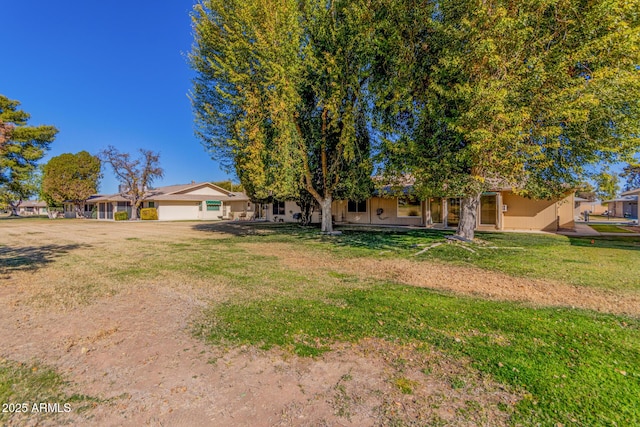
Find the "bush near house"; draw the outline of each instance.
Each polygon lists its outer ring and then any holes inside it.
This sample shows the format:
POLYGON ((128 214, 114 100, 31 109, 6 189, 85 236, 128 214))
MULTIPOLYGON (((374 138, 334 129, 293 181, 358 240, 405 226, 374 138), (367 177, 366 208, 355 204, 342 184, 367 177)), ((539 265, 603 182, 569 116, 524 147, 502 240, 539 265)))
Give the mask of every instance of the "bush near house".
POLYGON ((140 214, 141 220, 158 220, 158 216, 157 209, 155 208, 145 208, 141 209, 140 214))
POLYGON ((121 212, 115 212, 114 217, 115 220, 118 221, 128 220, 128 216, 127 212, 123 211, 119 211, 121 212))

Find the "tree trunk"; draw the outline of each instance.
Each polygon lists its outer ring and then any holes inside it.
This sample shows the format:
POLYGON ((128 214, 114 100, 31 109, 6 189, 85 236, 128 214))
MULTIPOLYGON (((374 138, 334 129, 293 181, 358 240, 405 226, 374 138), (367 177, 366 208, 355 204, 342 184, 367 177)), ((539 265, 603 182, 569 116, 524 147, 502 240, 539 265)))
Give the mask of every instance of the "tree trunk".
POLYGON ((15 204, 12 202, 9 203, 9 204, 11 208, 11 212, 10 216, 20 216, 18 210, 19 207, 21 203, 21 201, 19 201, 19 202, 15 204))
POLYGON ((474 233, 476 226, 477 216, 477 212, 480 201, 480 194, 475 194, 473 195, 462 197, 459 222, 456 233, 456 236, 471 240, 474 238, 474 233))
POLYGON ((332 196, 328 196, 323 198, 320 204, 322 214, 321 231, 324 233, 333 233, 332 210, 332 196))
POLYGON ((76 214, 76 218, 84 218, 84 213, 81 209, 81 205, 79 203, 75 203, 77 204, 74 204, 76 214))
POLYGON ((137 220, 138 218, 138 209, 140 205, 142 203, 141 201, 131 202, 131 213, 130 220, 137 220))

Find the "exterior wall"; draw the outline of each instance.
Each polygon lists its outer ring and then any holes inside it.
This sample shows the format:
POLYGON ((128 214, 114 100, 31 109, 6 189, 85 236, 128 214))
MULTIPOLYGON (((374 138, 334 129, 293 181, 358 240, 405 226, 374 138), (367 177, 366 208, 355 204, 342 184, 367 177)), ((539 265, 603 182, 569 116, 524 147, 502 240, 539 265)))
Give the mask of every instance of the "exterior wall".
MULTIPOLYGON (((271 203, 265 205, 266 207, 265 215, 267 221, 274 222, 298 222, 298 220, 293 218, 294 214, 301 213, 301 209, 295 201, 285 201, 285 214, 273 214, 273 204, 271 203)), ((313 223, 317 223, 321 221, 321 213, 318 207, 313 211, 311 222, 313 223)), ((332 215, 336 216, 334 211, 333 213, 333 204, 332 206, 332 215)))
POLYGON ((371 197, 366 202, 367 212, 348 212, 348 200, 342 200, 335 201, 332 205, 333 215, 336 221, 354 224, 393 225, 408 225, 419 226, 424 224, 423 215, 424 217, 424 201, 420 210, 423 216, 407 217, 398 217, 397 198, 393 198, 371 197), (382 213, 378 215, 378 209, 382 209, 382 213))
POLYGON ((588 201, 584 202, 579 202, 575 214, 576 216, 581 215, 584 211, 588 211, 592 214, 599 215, 603 214, 606 209, 607 211, 607 206, 603 205, 599 202, 591 202, 588 201))
POLYGON ((225 196, 227 195, 223 193, 212 188, 208 187, 204 187, 195 189, 194 190, 182 193, 182 192, 179 194, 200 195, 221 196, 225 196))
POLYGON ((510 192, 505 192, 502 198, 502 204, 507 206, 507 211, 503 213, 503 229, 510 230, 532 230, 555 231, 559 228, 573 228, 574 224, 573 215, 573 194, 569 195, 560 201, 552 200, 534 200, 516 195, 510 192))
POLYGON ((574 200, 574 195, 572 192, 571 194, 557 202, 558 206, 558 222, 560 228, 571 228, 571 229, 575 227, 575 219, 573 207, 574 205, 573 198, 574 200))
MULTIPOLYGON (((369 206, 371 214, 371 224, 378 224, 382 225, 386 224, 391 225, 408 225, 419 226, 424 224, 423 217, 417 216, 413 217, 398 217, 398 203, 397 198, 388 198, 372 197, 369 201, 369 206), (377 213, 378 209, 383 209, 382 213, 379 216, 377 213)), ((420 211, 423 212, 423 208, 421 207, 420 211)))
MULTIPOLYGON (((558 227, 563 228, 574 228, 574 210, 573 193, 560 200, 534 200, 515 195, 509 191, 504 191, 496 194, 496 224, 480 224, 481 218, 480 206, 477 215, 477 230, 491 231, 500 230, 530 230, 557 231, 558 227), (502 205, 507 205, 507 212, 502 211, 502 205)), ((427 202, 423 201, 420 210, 422 216, 398 217, 398 203, 397 198, 372 197, 367 200, 367 212, 348 212, 348 200, 337 200, 332 203, 332 214, 335 221, 341 223, 383 225, 418 226, 424 226, 430 214, 427 202), (377 213, 378 209, 382 209, 381 215, 377 213)), ((301 211, 294 201, 285 201, 285 214, 273 215, 273 204, 266 205, 266 217, 268 221, 281 220, 285 222, 296 222, 292 215, 301 211)), ((445 218, 448 210, 445 202, 442 206, 441 218, 445 218)), ((313 222, 320 222, 320 216, 317 209, 313 216, 313 222)), ((445 224, 441 221, 432 224, 436 227, 441 227, 445 224)))
POLYGON ((342 222, 360 224, 370 224, 372 215, 371 210, 371 198, 366 201, 367 212, 348 212, 348 200, 337 200, 332 203, 332 214, 336 222, 342 222))
POLYGON ((156 207, 158 211, 158 219, 163 221, 172 220, 196 220, 200 219, 200 209, 199 211, 200 202, 177 202, 163 201, 161 202, 157 202, 156 207))

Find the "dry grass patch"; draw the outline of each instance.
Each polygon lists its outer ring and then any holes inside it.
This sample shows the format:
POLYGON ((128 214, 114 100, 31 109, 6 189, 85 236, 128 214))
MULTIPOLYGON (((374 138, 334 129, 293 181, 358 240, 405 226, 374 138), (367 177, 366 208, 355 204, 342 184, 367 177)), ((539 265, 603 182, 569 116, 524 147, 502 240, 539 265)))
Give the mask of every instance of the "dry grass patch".
POLYGON ((416 261, 404 259, 372 258, 350 258, 338 257, 330 253, 302 247, 294 247, 285 243, 247 243, 238 245, 252 252, 260 253, 268 250, 279 258, 280 262, 288 268, 302 271, 319 276, 326 276, 327 272, 336 271, 343 275, 345 282, 350 275, 362 280, 389 280, 409 285, 451 291, 463 294, 498 300, 525 302, 538 306, 558 306, 586 308, 602 312, 640 316, 640 295, 636 292, 613 291, 575 286, 553 281, 516 278, 503 274, 470 267, 461 267, 426 261, 416 261))

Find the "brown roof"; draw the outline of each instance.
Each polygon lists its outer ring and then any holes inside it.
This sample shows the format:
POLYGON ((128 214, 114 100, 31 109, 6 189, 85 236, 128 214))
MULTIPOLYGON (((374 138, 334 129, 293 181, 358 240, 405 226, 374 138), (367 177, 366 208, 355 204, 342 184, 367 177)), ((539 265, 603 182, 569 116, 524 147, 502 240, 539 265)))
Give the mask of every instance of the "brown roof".
MULTIPOLYGON (((231 192, 208 182, 194 183, 188 184, 184 184, 165 186, 156 188, 149 190, 147 196, 142 200, 149 201, 172 201, 204 201, 213 199, 223 201, 250 201, 249 197, 243 193, 237 193, 231 192), (201 187, 212 187, 226 195, 218 196, 203 194, 183 194, 201 187)), ((118 193, 108 195, 95 195, 86 201, 90 203, 105 202, 124 202, 129 200, 118 193)))
POLYGON ((25 200, 24 202, 23 200, 19 207, 47 207, 47 206, 46 202, 42 201, 25 200))

